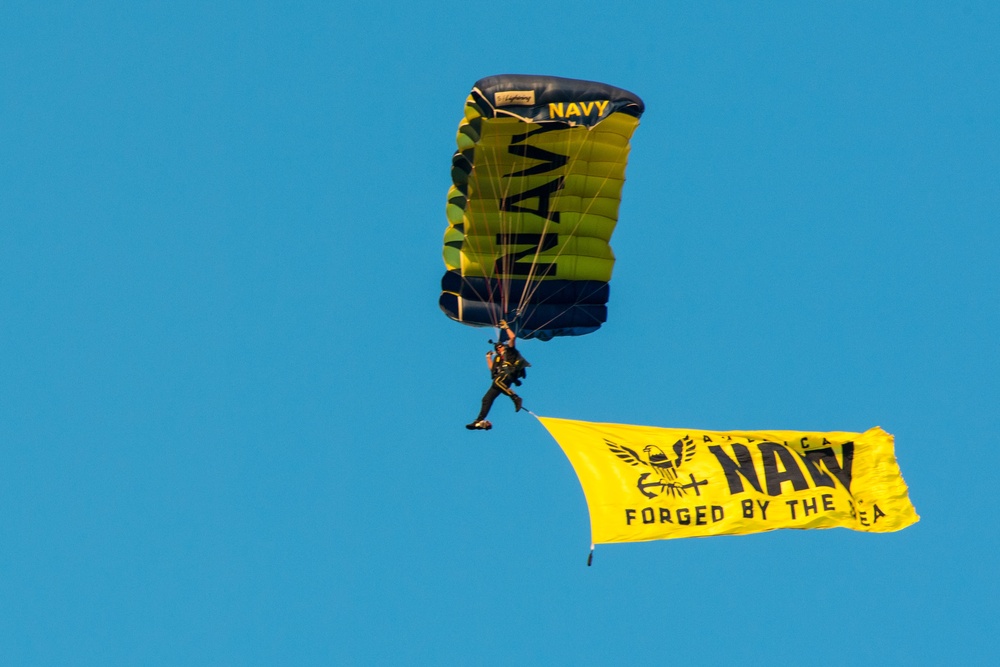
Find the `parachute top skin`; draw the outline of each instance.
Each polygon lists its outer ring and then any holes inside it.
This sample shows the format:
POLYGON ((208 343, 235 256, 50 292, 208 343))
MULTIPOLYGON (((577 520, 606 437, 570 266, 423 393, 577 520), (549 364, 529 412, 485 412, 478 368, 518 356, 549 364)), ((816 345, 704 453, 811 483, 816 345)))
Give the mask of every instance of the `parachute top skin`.
POLYGON ((643 101, 635 94, 623 89, 597 82, 550 76, 530 75, 494 75, 477 80, 473 88, 473 95, 479 94, 494 111, 494 116, 511 115, 535 121, 559 120, 550 115, 550 104, 612 100, 615 111, 639 118, 645 110, 643 101), (517 96, 517 92, 523 92, 525 96, 517 96))
POLYGON ((449 318, 470 326, 489 327, 506 318, 519 338, 542 340, 593 333, 606 321, 610 279, 615 259, 609 243, 616 225, 631 137, 645 108, 641 99, 631 92, 602 83, 558 77, 530 75, 496 75, 478 80, 466 100, 464 117, 459 125, 446 211, 449 224, 444 237, 443 259, 446 267, 439 304, 449 318))

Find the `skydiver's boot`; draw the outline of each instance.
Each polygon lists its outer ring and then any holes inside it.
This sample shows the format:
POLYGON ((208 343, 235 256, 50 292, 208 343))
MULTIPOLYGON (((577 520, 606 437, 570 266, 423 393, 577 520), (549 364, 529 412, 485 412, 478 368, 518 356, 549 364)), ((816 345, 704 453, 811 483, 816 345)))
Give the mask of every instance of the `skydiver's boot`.
POLYGON ((515 394, 512 396, 514 403, 516 413, 522 409, 522 405, 523 401, 521 397, 515 394))
POLYGON ((470 430, 489 430, 492 428, 492 424, 486 420, 478 420, 465 426, 470 430))

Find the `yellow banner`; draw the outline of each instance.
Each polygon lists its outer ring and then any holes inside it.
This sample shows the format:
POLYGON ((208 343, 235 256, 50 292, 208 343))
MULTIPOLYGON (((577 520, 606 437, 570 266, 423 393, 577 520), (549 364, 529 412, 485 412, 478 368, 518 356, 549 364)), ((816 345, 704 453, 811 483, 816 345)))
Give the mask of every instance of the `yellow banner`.
POLYGON ((893 532, 919 521, 894 455, 893 437, 878 427, 862 432, 734 431, 723 432, 598 423, 538 417, 568 457, 579 478, 589 506, 593 544, 760 532, 783 528, 801 529, 843 527, 866 532, 893 532))

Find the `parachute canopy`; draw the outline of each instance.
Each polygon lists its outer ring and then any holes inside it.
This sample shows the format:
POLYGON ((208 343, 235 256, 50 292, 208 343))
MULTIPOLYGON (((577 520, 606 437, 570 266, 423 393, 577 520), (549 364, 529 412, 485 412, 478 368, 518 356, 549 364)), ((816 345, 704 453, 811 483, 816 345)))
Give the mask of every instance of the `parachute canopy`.
POLYGON ((630 92, 600 83, 546 76, 500 75, 479 80, 466 100, 465 117, 459 124, 446 212, 449 224, 444 237, 445 272, 439 304, 448 317, 470 326, 494 326, 505 318, 519 337, 548 340, 556 336, 581 335, 596 331, 605 321, 614 257, 609 244, 617 219, 631 137, 645 108, 642 101, 630 92))

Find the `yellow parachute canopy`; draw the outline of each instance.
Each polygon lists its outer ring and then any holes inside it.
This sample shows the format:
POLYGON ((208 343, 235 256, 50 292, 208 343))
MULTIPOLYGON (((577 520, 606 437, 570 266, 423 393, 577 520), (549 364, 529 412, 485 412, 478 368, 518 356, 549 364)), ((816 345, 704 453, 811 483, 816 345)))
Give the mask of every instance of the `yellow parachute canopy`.
POLYGON ((444 236, 445 272, 439 306, 452 319, 473 326, 494 326, 504 318, 519 337, 542 339, 593 332, 606 320, 608 295, 614 260, 609 243, 617 221, 630 140, 644 108, 641 100, 632 93, 600 83, 544 76, 504 75, 478 80, 466 102, 465 115, 459 126, 446 212, 449 223, 444 236))
POLYGON ((893 437, 878 427, 863 432, 735 431, 724 432, 599 423, 538 417, 568 457, 581 482, 590 512, 593 544, 760 532, 784 528, 802 529, 843 527, 866 532, 893 532, 919 521, 894 455, 893 437))

